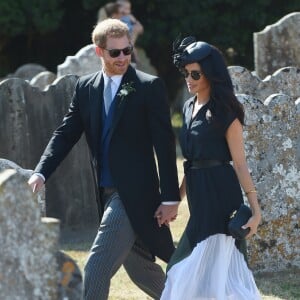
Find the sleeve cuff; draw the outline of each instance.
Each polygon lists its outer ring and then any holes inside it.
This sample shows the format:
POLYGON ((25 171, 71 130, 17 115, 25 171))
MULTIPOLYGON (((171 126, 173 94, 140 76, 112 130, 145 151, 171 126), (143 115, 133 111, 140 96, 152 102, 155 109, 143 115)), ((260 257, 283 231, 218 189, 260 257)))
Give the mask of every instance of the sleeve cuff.
POLYGON ((38 176, 43 179, 44 183, 46 181, 44 175, 40 173, 34 173, 34 175, 38 176))
POLYGON ((167 202, 162 202, 163 205, 174 205, 180 203, 179 201, 171 201, 167 202))

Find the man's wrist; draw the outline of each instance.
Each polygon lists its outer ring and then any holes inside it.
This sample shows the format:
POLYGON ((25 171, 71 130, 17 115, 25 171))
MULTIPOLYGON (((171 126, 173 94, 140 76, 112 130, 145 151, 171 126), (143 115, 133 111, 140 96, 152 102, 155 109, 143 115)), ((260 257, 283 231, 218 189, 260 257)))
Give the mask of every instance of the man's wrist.
POLYGON ((39 177, 45 182, 46 180, 43 174, 41 173, 37 173, 39 172, 35 173, 32 175, 37 175, 39 177))

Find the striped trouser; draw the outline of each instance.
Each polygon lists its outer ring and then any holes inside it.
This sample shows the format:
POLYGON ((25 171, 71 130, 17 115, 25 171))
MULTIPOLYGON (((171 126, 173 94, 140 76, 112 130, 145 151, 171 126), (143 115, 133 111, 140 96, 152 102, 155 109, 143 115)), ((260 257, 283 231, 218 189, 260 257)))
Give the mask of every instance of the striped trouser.
POLYGON ((140 246, 139 240, 133 230, 118 193, 114 193, 107 202, 102 220, 96 237, 93 244, 85 267, 83 299, 88 300, 106 300, 108 297, 111 277, 115 274, 122 264, 130 277, 135 284, 154 299, 159 299, 164 286, 165 275, 161 267, 155 263, 153 258, 149 251, 140 246))

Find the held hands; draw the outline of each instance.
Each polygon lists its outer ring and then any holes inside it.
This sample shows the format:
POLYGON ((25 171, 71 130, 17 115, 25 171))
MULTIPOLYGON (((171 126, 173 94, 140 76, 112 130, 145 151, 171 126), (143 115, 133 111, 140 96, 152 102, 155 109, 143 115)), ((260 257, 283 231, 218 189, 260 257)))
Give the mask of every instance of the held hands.
POLYGON ((242 226, 243 229, 250 228, 250 231, 246 237, 246 239, 248 239, 255 234, 256 234, 258 226, 261 220, 261 216, 260 214, 256 215, 254 214, 248 221, 245 225, 242 226))
POLYGON ((29 185, 32 189, 33 193, 39 192, 42 188, 44 185, 44 181, 39 175, 35 174, 34 174, 29 178, 28 183, 29 185))
POLYGON ((169 205, 161 204, 158 208, 155 213, 154 218, 157 218, 158 226, 160 227, 164 224, 168 226, 170 222, 175 220, 177 216, 179 203, 177 204, 169 205))

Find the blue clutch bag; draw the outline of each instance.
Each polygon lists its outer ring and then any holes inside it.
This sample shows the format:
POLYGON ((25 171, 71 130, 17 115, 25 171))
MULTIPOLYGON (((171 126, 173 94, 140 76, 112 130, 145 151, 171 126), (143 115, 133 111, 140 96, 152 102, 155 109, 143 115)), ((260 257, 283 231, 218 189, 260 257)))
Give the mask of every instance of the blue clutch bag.
POLYGON ((246 224, 252 215, 252 211, 251 210, 247 205, 243 204, 241 204, 240 209, 236 210, 231 214, 228 226, 228 230, 231 236, 236 239, 240 240, 244 239, 246 235, 250 232, 250 228, 243 229, 242 226, 246 224))

